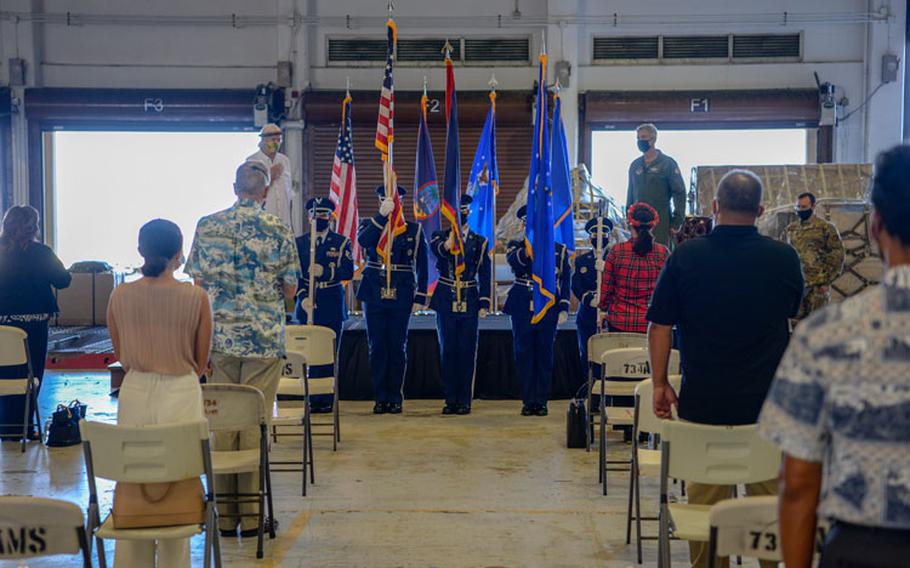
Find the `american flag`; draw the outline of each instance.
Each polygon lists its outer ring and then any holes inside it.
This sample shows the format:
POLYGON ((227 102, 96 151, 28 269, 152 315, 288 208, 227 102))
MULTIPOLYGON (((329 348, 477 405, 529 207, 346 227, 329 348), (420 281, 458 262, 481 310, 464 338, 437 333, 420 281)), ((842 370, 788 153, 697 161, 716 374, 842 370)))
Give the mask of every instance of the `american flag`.
POLYGON ((397 26, 390 17, 387 22, 388 41, 387 62, 381 92, 375 145, 381 152, 384 163, 386 195, 394 200, 394 209, 377 245, 376 250, 379 256, 388 264, 389 260, 387 253, 391 248, 391 241, 397 236, 405 232, 407 228, 400 198, 397 191, 397 182, 393 166, 394 98, 393 68, 394 54, 397 35, 397 26))
POLYGON ((397 27, 390 17, 387 23, 388 44, 387 51, 387 63, 381 90, 375 142, 375 147, 381 151, 383 160, 387 160, 393 140, 394 128, 394 94, 393 71, 394 52, 397 34, 397 27))
POLYGON ((349 238, 352 244, 354 260, 357 266, 362 266, 362 251, 357 241, 356 233, 359 222, 357 202, 356 177, 352 141, 351 97, 348 93, 342 103, 342 121, 339 131, 331 178, 329 197, 335 205, 335 213, 337 220, 337 232, 349 238))

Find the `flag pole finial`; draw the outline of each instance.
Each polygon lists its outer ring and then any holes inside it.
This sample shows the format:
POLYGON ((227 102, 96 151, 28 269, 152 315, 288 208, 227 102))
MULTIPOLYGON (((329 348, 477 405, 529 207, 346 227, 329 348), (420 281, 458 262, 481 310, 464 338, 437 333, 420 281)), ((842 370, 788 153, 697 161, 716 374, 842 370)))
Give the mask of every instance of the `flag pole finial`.
POLYGON ((392 1, 390 0, 389 1, 387 5, 387 10, 389 18, 391 18, 394 10, 394 6, 392 1))
POLYGON ((426 75, 424 75, 423 78, 423 95, 427 97, 428 85, 428 81, 426 75))
POLYGON ((490 86, 491 90, 495 92, 496 89, 498 85, 498 81, 496 80, 495 73, 493 73, 492 75, 491 73, 491 78, 488 84, 490 86))
POLYGON ((346 76, 346 96, 350 97, 350 85, 351 87, 350 77, 348 76, 346 76))
POLYGON ((545 55, 547 54, 546 43, 546 30, 544 29, 545 30, 541 30, 541 53, 545 55))
POLYGON ((454 48, 447 37, 444 45, 442 49, 442 52, 446 58, 450 58, 451 54, 454 50, 454 48))

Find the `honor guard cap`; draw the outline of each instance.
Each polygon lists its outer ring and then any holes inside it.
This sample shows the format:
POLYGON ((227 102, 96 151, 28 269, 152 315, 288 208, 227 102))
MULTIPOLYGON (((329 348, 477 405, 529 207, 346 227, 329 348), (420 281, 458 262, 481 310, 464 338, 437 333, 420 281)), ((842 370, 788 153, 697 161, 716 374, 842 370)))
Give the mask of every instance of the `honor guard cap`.
MULTIPOLYGON (((383 198, 385 197, 385 185, 380 185, 376 187, 376 191, 377 195, 383 198)), ((403 197, 407 193, 405 188, 399 185, 397 187, 398 195, 403 197)))
POLYGON ((312 198, 305 203, 305 208, 310 214, 331 213, 335 211, 335 205, 329 198, 312 198))
MULTIPOLYGON (((597 231, 598 218, 596 217, 587 222, 585 226, 585 231, 590 235, 595 235, 597 231)), ((610 219, 606 217, 601 217, 601 223, 602 229, 604 233, 608 233, 612 232, 614 225, 610 219)))

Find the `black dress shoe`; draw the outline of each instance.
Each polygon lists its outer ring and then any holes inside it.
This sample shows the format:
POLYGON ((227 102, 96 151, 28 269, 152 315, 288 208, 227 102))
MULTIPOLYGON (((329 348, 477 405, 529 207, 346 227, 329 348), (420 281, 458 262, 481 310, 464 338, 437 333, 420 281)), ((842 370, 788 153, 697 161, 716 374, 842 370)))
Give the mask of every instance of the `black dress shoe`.
POLYGON ((373 408, 373 414, 385 414, 388 410, 387 403, 381 402, 376 402, 373 408))
POLYGON ((442 414, 445 415, 449 415, 456 414, 457 410, 456 406, 451 404, 446 404, 442 410, 442 414))
POLYGON ((535 410, 535 415, 540 416, 547 416, 548 414, 548 410, 546 406, 538 406, 535 410))
POLYGON ((402 404, 398 403, 388 403, 386 411, 391 414, 402 414, 402 404))
POLYGON ((461 415, 466 415, 470 414, 472 408, 468 405, 463 405, 456 408, 456 414, 461 415))
POLYGON ((523 416, 531 416, 534 414, 534 410, 532 406, 528 405, 523 405, 521 412, 522 417, 523 416))

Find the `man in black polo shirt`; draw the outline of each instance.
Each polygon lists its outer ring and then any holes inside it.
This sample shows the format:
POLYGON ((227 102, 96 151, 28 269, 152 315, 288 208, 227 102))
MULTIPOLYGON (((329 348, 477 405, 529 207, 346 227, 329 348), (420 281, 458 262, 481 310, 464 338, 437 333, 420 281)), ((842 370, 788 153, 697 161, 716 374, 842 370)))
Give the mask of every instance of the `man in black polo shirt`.
MULTIPOLYGON (((791 246, 759 235, 754 221, 763 213, 761 180, 750 171, 732 170, 719 182, 713 206, 717 226, 707 237, 684 242, 670 256, 658 280, 647 315, 649 322, 649 344, 654 384, 653 409, 658 416, 670 418, 672 406, 678 406, 679 417, 688 421, 717 425, 738 425, 755 423, 789 339, 788 319, 797 313, 803 293, 803 278, 798 255, 791 246), (678 326, 683 367, 683 381, 679 398, 666 379, 673 325, 678 326)), ((691 483, 689 490, 689 503, 710 504, 732 496, 732 487, 691 483)), ((707 566, 707 544, 689 544, 693 566, 707 566)), ((776 480, 747 486, 747 494, 776 494, 776 480)))

